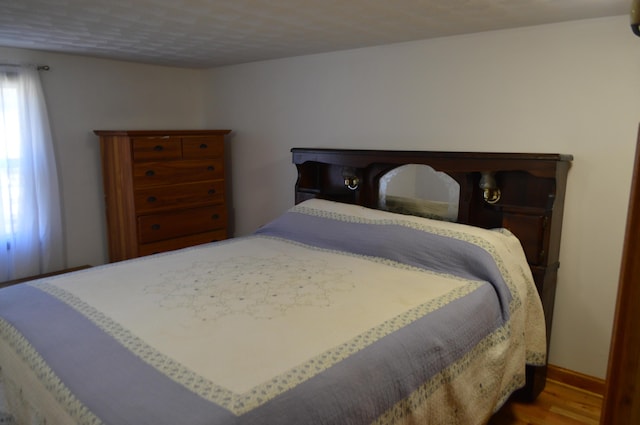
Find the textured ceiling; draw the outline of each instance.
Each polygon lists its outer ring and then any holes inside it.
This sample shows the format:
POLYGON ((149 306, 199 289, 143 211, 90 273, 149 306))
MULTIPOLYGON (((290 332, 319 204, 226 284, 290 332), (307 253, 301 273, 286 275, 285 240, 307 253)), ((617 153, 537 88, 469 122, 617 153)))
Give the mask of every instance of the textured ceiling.
POLYGON ((629 0, 0 0, 0 46, 44 50, 174 66, 202 68, 437 37, 566 21, 627 14, 631 5, 629 0))

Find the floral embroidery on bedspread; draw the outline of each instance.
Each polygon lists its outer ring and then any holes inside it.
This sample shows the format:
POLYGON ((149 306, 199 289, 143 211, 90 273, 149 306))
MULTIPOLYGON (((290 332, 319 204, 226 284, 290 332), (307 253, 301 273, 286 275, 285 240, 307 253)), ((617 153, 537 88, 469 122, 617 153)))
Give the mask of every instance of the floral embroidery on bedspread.
POLYGON ((332 303, 329 295, 348 291, 354 287, 344 278, 353 271, 336 267, 324 259, 309 258, 302 260, 282 253, 266 256, 236 256, 221 262, 209 261, 200 261, 192 263, 187 267, 164 273, 160 281, 145 288, 145 293, 162 295, 158 302, 162 308, 183 308, 191 312, 202 320, 213 320, 230 315, 239 314, 261 319, 270 319, 281 316, 292 308, 300 306, 328 307, 332 303))

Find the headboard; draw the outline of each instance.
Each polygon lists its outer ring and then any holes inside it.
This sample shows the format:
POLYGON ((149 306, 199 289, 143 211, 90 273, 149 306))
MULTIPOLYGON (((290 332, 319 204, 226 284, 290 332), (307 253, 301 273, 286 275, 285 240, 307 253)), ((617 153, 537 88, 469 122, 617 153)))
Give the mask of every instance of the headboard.
MULTIPOLYGON (((320 198, 378 208, 380 180, 387 172, 405 164, 423 164, 452 177, 460 186, 457 222, 487 228, 505 227, 520 239, 544 307, 548 344, 550 339, 559 259, 559 252, 567 174, 573 157, 559 154, 497 153, 328 149, 293 148, 292 154, 298 173, 295 189, 295 203, 312 198, 320 198)), ((547 368, 527 368, 527 386, 518 394, 528 399, 534 399, 544 387, 547 368)))

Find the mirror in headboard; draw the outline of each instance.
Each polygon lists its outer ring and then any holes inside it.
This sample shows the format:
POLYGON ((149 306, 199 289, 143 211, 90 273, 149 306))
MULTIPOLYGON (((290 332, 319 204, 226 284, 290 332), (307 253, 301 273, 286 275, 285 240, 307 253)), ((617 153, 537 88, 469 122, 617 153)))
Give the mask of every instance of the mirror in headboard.
POLYGON ((456 222, 458 217, 460 190, 460 184, 445 173, 436 171, 428 165, 416 164, 406 164, 393 169, 383 175, 379 180, 378 208, 380 209, 398 213, 456 222))

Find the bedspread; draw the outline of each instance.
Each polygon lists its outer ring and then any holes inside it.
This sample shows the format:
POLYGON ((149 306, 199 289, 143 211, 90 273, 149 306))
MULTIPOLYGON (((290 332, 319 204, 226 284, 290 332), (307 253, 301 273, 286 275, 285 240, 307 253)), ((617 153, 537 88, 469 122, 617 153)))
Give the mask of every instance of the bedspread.
MULTIPOLYGON (((0 291, 0 371, 10 393, 20 392, 32 409, 51 423, 108 424, 325 424, 482 423, 524 380, 524 364, 544 364, 545 348, 544 322, 540 302, 518 240, 505 230, 487 230, 312 199, 299 205, 250 236, 104 266, 6 288, 0 291)), ((25 416, 15 395, 8 400, 15 417, 25 416)))

